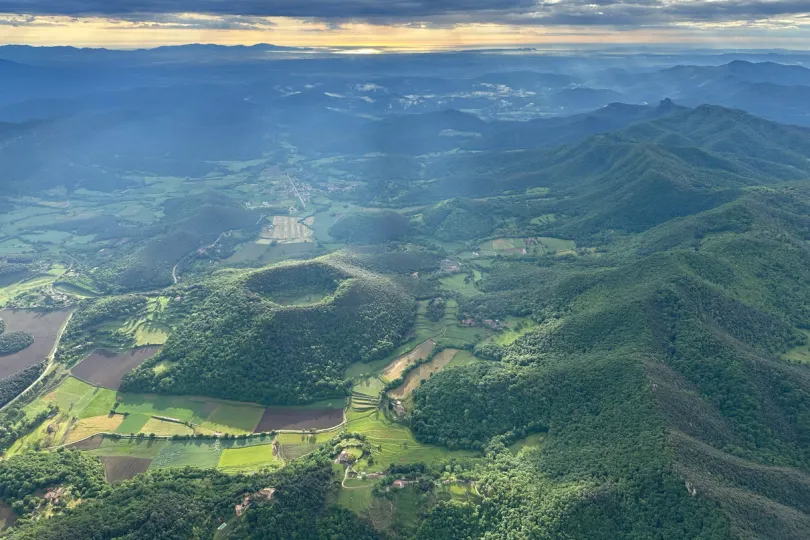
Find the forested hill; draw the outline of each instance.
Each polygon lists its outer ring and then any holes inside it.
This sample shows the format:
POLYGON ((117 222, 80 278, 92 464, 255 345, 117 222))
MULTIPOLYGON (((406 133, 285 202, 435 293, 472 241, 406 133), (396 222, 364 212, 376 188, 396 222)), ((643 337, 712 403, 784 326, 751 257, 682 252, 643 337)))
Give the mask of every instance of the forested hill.
POLYGON ((532 524, 555 510, 561 538, 577 526, 589 528, 589 538, 805 538, 810 525, 810 376, 807 366, 782 359, 785 353, 803 344, 810 319, 810 252, 806 243, 810 230, 810 188, 805 184, 749 190, 743 197, 716 209, 669 222, 628 240, 627 252, 606 267, 550 268, 507 262, 493 269, 483 286, 491 293, 468 301, 463 310, 489 309, 501 293, 506 315, 512 310, 530 311, 542 325, 503 349, 482 351, 502 361, 442 372, 429 379, 416 393, 412 427, 420 440, 461 447, 484 447, 497 452, 490 438, 504 435, 507 442, 533 431, 547 431, 547 443, 525 465, 537 481, 525 484, 496 466, 490 467, 485 486, 497 508, 488 514, 485 527, 497 535, 532 524), (522 289, 509 300, 517 282, 522 289))
POLYGON ((595 136, 579 143, 546 149, 503 152, 485 152, 447 157, 432 164, 424 176, 436 178, 429 187, 404 194, 410 202, 441 199, 453 196, 478 197, 517 192, 539 186, 550 188, 556 196, 546 201, 533 201, 532 212, 564 214, 572 217, 563 223, 547 223, 548 235, 584 239, 614 229, 629 232, 641 232, 671 219, 711 209, 739 197, 746 187, 810 178, 810 130, 766 121, 736 110, 704 105, 695 109, 675 110, 672 114, 607 134, 595 136))
POLYGON ((388 354, 409 331, 415 316, 415 300, 387 278, 329 257, 308 262, 283 264, 251 272, 216 276, 206 283, 207 296, 171 335, 160 353, 124 379, 123 388, 130 391, 192 394, 268 404, 295 404, 347 393, 349 382, 343 379, 343 371, 350 363, 375 360, 388 354), (160 363, 169 368, 159 373, 152 368, 160 363))

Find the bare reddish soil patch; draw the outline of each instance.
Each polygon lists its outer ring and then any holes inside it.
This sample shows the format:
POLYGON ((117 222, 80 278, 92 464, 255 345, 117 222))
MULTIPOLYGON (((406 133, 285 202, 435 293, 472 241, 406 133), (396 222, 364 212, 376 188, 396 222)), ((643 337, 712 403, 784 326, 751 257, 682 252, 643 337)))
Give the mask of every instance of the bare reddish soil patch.
POLYGON ((26 368, 37 364, 46 359, 52 351, 61 327, 68 318, 70 310, 63 310, 47 312, 28 310, 17 310, 5 309, 0 311, 0 316, 6 323, 5 333, 22 331, 31 334, 34 338, 34 342, 29 347, 10 355, 0 357, 0 381, 26 368))
POLYGON ((283 407, 267 407, 254 432, 263 432, 275 430, 290 430, 323 429, 336 426, 343 422, 343 410, 330 408, 305 408, 283 407))
POLYGON ((93 450, 99 448, 104 438, 103 435, 95 435, 86 439, 67 445, 67 447, 72 448, 80 450, 93 450))
POLYGON ((77 365, 71 371, 72 375, 80 379, 95 385, 116 390, 119 389, 123 376, 140 365, 159 351, 160 347, 143 347, 119 353, 102 350, 95 351, 77 365))
POLYGON ((130 479, 139 474, 147 471, 152 462, 152 458, 140 458, 124 456, 102 456, 101 459, 104 467, 106 480, 111 483, 119 482, 130 479))

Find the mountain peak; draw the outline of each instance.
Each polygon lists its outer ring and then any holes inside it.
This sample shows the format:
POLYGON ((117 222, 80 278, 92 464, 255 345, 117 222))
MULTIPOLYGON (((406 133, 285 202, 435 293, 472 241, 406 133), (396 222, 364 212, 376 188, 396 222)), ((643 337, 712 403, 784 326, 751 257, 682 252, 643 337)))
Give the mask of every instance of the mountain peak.
POLYGON ((672 100, 671 98, 665 98, 659 102, 659 104, 657 108, 660 110, 668 110, 675 109, 679 108, 672 100))

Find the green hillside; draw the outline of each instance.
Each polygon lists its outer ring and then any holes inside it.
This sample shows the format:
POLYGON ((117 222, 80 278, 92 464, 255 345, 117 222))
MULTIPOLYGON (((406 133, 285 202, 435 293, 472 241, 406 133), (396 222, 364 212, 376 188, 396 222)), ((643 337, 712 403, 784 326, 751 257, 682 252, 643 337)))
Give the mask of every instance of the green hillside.
POLYGON ((745 187, 810 178, 810 162, 804 157, 810 147, 810 130, 778 124, 753 117, 741 111, 705 106, 634 125, 624 130, 593 137, 583 142, 554 148, 507 152, 485 152, 439 160, 430 172, 438 178, 429 191, 435 197, 465 196, 470 197, 490 196, 505 191, 512 193, 536 186, 550 188, 550 196, 531 202, 534 215, 563 214, 569 219, 546 224, 542 229, 554 236, 582 238, 605 235, 610 231, 641 232, 671 219, 705 211, 737 198, 745 187))
MULTIPOLYGON (((806 540, 810 525, 810 130, 758 119, 741 111, 712 106, 688 109, 666 102, 654 112, 614 106, 593 116, 544 123, 562 129, 565 145, 531 146, 533 123, 496 146, 471 134, 405 117, 413 154, 399 160, 383 152, 358 156, 310 153, 274 131, 283 143, 257 163, 216 164, 216 183, 238 175, 220 200, 201 188, 185 198, 174 194, 149 207, 153 220, 137 235, 86 247, 64 266, 65 283, 93 284, 93 296, 60 300, 73 313, 40 380, 0 416, 0 511, 20 520, 8 538, 125 538, 326 538, 612 540, 806 540), (126 374, 122 351, 150 342, 149 330, 160 337, 149 358, 126 374), (229 260, 226 253, 273 250, 280 263, 259 267, 267 258, 229 260), (301 227, 313 223, 307 242, 288 243, 284 225, 301 227), (263 488, 273 488, 273 496, 236 508, 263 488), (442 137, 446 146, 431 148, 430 138, 442 137), (92 380, 114 381, 97 389, 92 380)), ((432 115, 486 131, 495 127, 471 115, 432 115)), ((24 297, 44 311, 61 295, 46 289, 24 297)), ((34 258, 22 262, 33 276, 51 267, 34 258)), ((19 222, 33 219, 15 206, 19 222)))
MULTIPOLYGON (((412 426, 418 439, 455 447, 492 448, 491 438, 504 436, 507 443, 536 430, 548 432, 542 450, 520 464, 547 481, 541 489, 554 501, 576 487, 591 500, 591 508, 568 507, 561 520, 597 519, 602 537, 713 537, 802 538, 809 522, 806 494, 810 480, 810 371, 780 359, 781 354, 805 341, 810 293, 810 253, 806 244, 810 195, 806 187, 789 187, 748 194, 744 200, 662 226, 633 240, 644 247, 667 240, 669 251, 627 257, 630 262, 599 270, 569 270, 568 275, 540 285, 528 307, 536 318, 554 317, 557 322, 532 331, 505 347, 500 364, 478 364, 438 373, 415 392, 412 426), (654 518, 643 505, 627 503, 656 498, 654 518), (701 520, 683 520, 686 515, 702 515, 701 520), (778 487, 786 482, 793 486, 789 491, 778 487)), ((487 468, 492 490, 509 489, 517 473, 505 474, 487 468)), ((485 527, 496 532, 510 525, 509 520, 495 511, 485 527)))
POLYGON ((410 329, 416 312, 413 298, 384 277, 340 262, 334 257, 301 263, 283 264, 245 273, 226 274, 212 278, 206 285, 209 293, 171 334, 161 352, 125 378, 122 389, 129 391, 183 393, 272 404, 302 403, 345 393, 348 385, 341 376, 349 364, 377 359, 388 354, 410 329), (159 363, 169 367, 159 373, 151 367, 159 363))

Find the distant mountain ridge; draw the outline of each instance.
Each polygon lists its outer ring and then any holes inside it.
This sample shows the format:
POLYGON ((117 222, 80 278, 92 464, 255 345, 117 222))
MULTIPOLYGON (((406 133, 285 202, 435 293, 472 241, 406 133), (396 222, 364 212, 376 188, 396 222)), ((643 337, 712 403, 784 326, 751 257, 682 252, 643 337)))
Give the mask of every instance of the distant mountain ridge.
POLYGON ((567 237, 583 237, 610 229, 638 232, 677 217, 707 210, 736 198, 746 186, 768 184, 810 178, 810 129, 783 125, 758 118, 741 111, 715 106, 681 109, 666 101, 663 105, 669 113, 633 124, 623 129, 590 137, 582 141, 557 147, 451 156, 432 165, 425 175, 440 178, 424 196, 436 198, 455 196, 479 197, 540 186, 551 188, 558 196, 544 208, 547 213, 565 213, 571 218, 563 225, 549 224, 549 232, 567 237))

